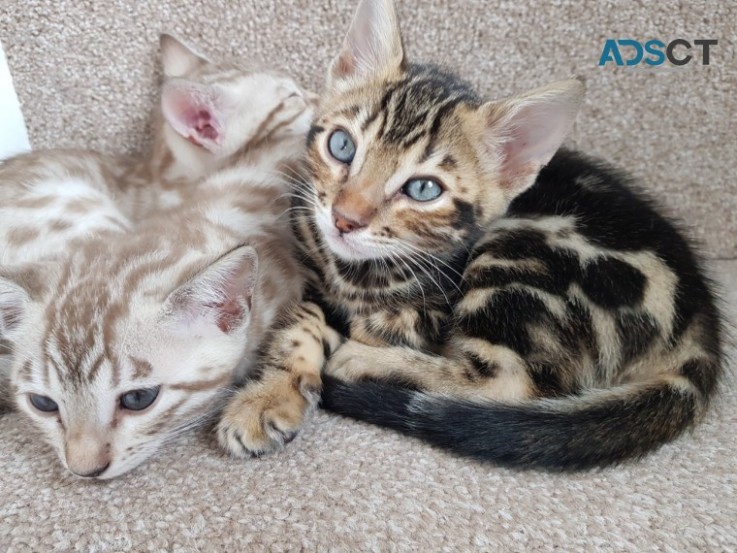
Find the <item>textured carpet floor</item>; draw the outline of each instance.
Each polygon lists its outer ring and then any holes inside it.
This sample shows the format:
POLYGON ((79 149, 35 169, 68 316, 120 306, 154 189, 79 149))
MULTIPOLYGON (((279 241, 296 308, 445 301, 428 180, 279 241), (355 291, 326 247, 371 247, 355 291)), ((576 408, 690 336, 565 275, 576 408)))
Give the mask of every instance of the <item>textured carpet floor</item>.
MULTIPOLYGON (((571 475, 514 472, 459 459, 391 433, 321 413, 284 452, 270 457, 242 462, 221 456, 208 434, 193 435, 161 452, 158 458, 123 478, 106 483, 89 483, 67 478, 51 452, 16 414, 0 417, 0 548, 4 551, 333 551, 612 551, 732 552, 737 550, 737 439, 737 381, 731 371, 717 405, 703 426, 641 462, 603 471, 571 475)), ((728 303, 733 321, 737 313, 737 262, 720 262, 714 267, 731 293, 728 303)))
MULTIPOLYGON (((442 551, 737 551, 737 382, 731 371, 717 407, 703 426, 640 463, 605 471, 573 475, 513 472, 458 459, 386 431, 320 414, 282 454, 242 463, 220 455, 208 434, 191 435, 125 478, 101 485, 69 479, 34 431, 15 415, 0 417, 0 550, 5 551, 442 551)), ((495 97, 574 73, 587 76, 590 93, 573 135, 577 145, 635 171, 674 212, 686 217, 712 258, 737 256, 737 197, 733 180, 737 165, 733 132, 737 78, 733 26, 737 16, 735 3, 698 1, 680 4, 584 0, 561 0, 554 3, 416 0, 399 3, 410 56, 447 62, 495 97), (678 71, 615 70, 596 66, 605 38, 719 38, 710 68, 691 64, 678 71)), ((35 147, 90 146, 112 151, 141 149, 145 143, 147 112, 153 97, 155 42, 160 30, 173 30, 194 41, 214 56, 251 56, 288 69, 317 90, 327 62, 344 34, 354 2, 321 0, 228 2, 224 0, 160 0, 155 2, 72 0, 4 0, 0 9, 0 31, 35 147)), ((714 263, 715 272, 731 296, 730 313, 737 320, 737 261, 714 263)))

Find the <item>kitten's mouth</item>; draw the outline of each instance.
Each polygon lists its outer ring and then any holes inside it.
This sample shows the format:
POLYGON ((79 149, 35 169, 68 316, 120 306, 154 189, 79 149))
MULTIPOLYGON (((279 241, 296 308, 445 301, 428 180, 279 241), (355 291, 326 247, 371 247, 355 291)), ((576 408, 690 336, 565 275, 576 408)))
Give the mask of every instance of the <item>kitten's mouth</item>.
POLYGON ((322 212, 318 212, 317 221, 323 240, 331 252, 340 258, 347 261, 362 261, 381 258, 379 250, 364 243, 365 237, 363 240, 360 233, 367 231, 361 231, 350 233, 341 233, 332 223, 329 217, 322 212))
POLYGON ((351 260, 355 261, 360 260, 370 259, 374 257, 366 254, 356 242, 354 235, 340 233, 336 229, 332 229, 332 232, 323 232, 324 239, 331 251, 340 257, 346 260, 351 260))

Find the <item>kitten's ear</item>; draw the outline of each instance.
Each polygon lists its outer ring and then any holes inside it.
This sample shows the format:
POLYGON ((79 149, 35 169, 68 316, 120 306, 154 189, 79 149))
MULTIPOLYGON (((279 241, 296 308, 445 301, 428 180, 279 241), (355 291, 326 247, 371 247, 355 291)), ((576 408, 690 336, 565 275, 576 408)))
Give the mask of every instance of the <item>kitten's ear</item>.
POLYGON ((171 35, 164 33, 160 34, 160 58, 165 77, 183 77, 198 67, 209 62, 206 58, 195 51, 183 42, 171 35))
POLYGON ((20 326, 27 311, 27 308, 32 300, 24 288, 7 279, 0 277, 0 338, 4 337, 8 338, 20 326))
POLYGON ((540 170, 547 164, 563 142, 570 130, 584 95, 585 87, 582 80, 572 79, 553 83, 513 98, 485 104, 478 109, 484 125, 481 156, 490 162, 500 178, 500 185, 510 199, 516 196, 533 184, 540 170))
POLYGON ((218 89, 181 80, 165 84, 162 91, 161 102, 162 113, 170 126, 184 138, 196 145, 204 148, 213 153, 217 153, 222 146, 228 113, 225 99, 218 89))
POLYGON ((332 62, 328 78, 328 86, 332 88, 340 88, 358 80, 368 79, 400 70, 404 63, 404 54, 398 21, 393 0, 361 0, 343 44, 341 52, 332 62))
POLYGON ((239 330, 244 330, 250 318, 252 299, 258 276, 258 261, 255 249, 249 246, 240 246, 221 257, 190 280, 171 293, 165 303, 165 318, 173 322, 176 331, 205 336, 211 336, 220 333, 230 334, 239 330))

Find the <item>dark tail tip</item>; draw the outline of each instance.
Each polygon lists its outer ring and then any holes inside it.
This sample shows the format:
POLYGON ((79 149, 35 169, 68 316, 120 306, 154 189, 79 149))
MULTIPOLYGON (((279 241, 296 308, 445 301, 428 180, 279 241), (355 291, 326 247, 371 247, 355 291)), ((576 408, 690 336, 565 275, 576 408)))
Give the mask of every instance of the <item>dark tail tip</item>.
POLYGON ((460 455, 509 467, 569 471, 602 467, 641 457, 676 437, 692 424, 701 409, 700 395, 695 388, 684 389, 665 379, 590 394, 586 399, 576 398, 538 402, 516 406, 488 402, 480 403, 437 396, 378 382, 345 383, 325 376, 322 405, 325 409, 350 417, 399 431, 460 455))

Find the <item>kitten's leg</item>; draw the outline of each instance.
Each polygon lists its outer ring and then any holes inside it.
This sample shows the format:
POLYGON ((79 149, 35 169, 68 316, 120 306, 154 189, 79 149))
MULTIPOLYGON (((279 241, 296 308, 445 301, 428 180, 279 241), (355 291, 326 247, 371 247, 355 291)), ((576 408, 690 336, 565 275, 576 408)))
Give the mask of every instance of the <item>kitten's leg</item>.
POLYGON ((326 325, 322 311, 316 304, 304 303, 289 313, 270 335, 267 350, 260 358, 254 378, 232 397, 225 409, 218 426, 218 438, 220 443, 228 452, 237 457, 256 456, 276 450, 293 439, 308 413, 317 405, 320 396, 321 384, 320 372, 327 354, 336 349, 340 342, 338 334, 326 325))
POLYGON ((534 394, 534 386, 529 376, 525 361, 511 349, 481 340, 466 339, 458 341, 459 347, 440 355, 430 354, 407 347, 374 347, 350 340, 341 345, 328 361, 324 373, 345 381, 359 381, 364 379, 383 380, 401 383, 424 391, 476 398, 481 397, 509 402, 531 398, 534 394))

